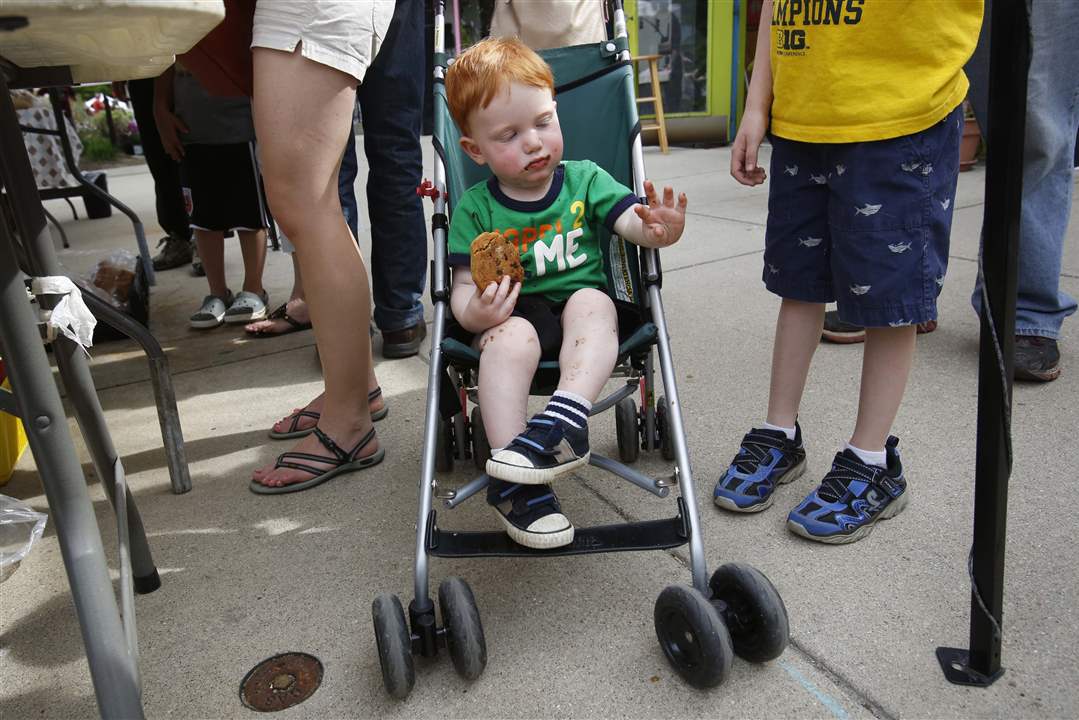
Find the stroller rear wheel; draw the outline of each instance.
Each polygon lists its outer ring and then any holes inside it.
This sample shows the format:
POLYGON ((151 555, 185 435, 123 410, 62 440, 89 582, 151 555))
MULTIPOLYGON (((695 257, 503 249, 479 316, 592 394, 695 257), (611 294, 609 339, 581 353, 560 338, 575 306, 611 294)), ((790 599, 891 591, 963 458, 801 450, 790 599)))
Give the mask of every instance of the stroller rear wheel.
POLYGON ((454 465, 454 425, 439 414, 437 421, 437 430, 435 454, 435 469, 439 472, 447 472, 452 470, 454 465))
POLYGON ((483 673, 487 660, 485 638, 479 614, 472 591, 465 581, 457 577, 449 577, 440 584, 438 594, 441 613, 449 654, 456 670, 464 679, 475 680, 483 673))
POLYGON ((718 568, 712 576, 709 583, 713 596, 713 602, 719 601, 719 609, 725 620, 733 642, 734 650, 739 656, 751 662, 766 662, 779 657, 789 644, 789 620, 785 606, 777 590, 762 573, 749 565, 738 563, 727 563, 718 568))
POLYGON ((411 650, 411 637, 400 602, 396 595, 385 593, 376 596, 372 606, 373 623, 382 674, 385 688, 392 697, 399 699, 407 698, 414 685, 415 676, 411 650))
POLYGON ((732 665, 733 654, 731 637, 719 612, 700 591, 693 587, 673 584, 662 591, 655 604, 654 621, 658 640, 669 662, 688 684, 699 689, 713 688, 724 682, 732 665))
POLYGON ((636 404, 632 397, 625 397, 617 403, 615 410, 616 430, 618 447, 620 460, 624 463, 634 463, 638 458, 641 445, 639 426, 639 421, 636 404))
POLYGON ((655 410, 656 416, 656 426, 659 439, 659 445, 662 456, 665 460, 670 461, 675 460, 675 453, 673 437, 673 432, 669 418, 667 404, 664 397, 660 396, 657 401, 655 410))
POLYGON ((471 412, 470 421, 472 452, 476 468, 481 473, 486 471, 486 462, 491 456, 491 450, 490 446, 483 423, 481 411, 479 407, 474 407, 471 412))

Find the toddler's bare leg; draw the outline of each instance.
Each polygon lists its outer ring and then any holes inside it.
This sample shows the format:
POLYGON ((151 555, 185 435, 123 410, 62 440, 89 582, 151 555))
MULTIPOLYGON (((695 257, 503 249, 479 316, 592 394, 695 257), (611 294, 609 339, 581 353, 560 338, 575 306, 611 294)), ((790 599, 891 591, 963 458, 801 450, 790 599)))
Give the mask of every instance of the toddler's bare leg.
POLYGON ((512 317, 503 323, 482 333, 479 339, 480 361, 478 393, 485 428, 490 446, 494 448, 504 447, 525 428, 528 394, 531 381, 539 362, 541 353, 538 338, 532 324, 522 318, 512 317))
POLYGON ((266 255, 266 240, 265 229, 256 231, 238 231, 245 272, 243 290, 252 293, 261 294, 263 290, 262 279, 266 255))
POLYGON ((821 337, 825 310, 825 304, 783 299, 778 317, 774 343, 767 423, 781 427, 794 427, 812 359, 821 337))
POLYGON ((900 405, 909 376, 915 349, 916 327, 912 325, 893 328, 866 328, 866 339, 864 351, 857 423, 850 444, 867 451, 882 451, 900 405))
POLYGON ((224 298, 227 292, 227 283, 225 275, 224 258, 224 243, 223 232, 195 229, 194 233, 199 255, 205 271, 211 294, 224 298))
POLYGON ((583 289, 574 293, 568 301, 562 315, 563 340, 559 358, 561 373, 558 389, 572 392, 585 398, 591 402, 596 399, 606 383, 617 359, 618 345, 618 321, 614 304, 610 297, 600 290, 583 289))

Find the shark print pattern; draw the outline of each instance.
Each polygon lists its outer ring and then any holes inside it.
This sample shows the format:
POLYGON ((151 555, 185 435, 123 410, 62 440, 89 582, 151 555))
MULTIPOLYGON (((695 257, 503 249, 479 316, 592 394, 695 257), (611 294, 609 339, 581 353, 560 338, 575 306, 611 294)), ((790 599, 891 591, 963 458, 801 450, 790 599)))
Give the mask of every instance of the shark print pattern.
POLYGON ((908 242, 906 243, 897 243, 888 245, 888 249, 893 253, 900 254, 909 250, 912 246, 913 242, 908 242))
POLYGON ((908 172, 912 172, 916 170, 921 166, 921 162, 913 162, 911 163, 901 163, 900 167, 903 171, 908 172))
POLYGON ((921 168, 921 175, 926 176, 933 172, 933 165, 930 163, 925 163, 921 168))
POLYGON ((846 166, 841 164, 837 164, 835 170, 836 174, 840 176, 844 174, 846 170, 846 166))
POLYGON ((824 238, 814 237, 805 237, 798 240, 799 245, 812 248, 820 245, 824 238))
POLYGON ((856 215, 861 215, 870 216, 876 214, 882 208, 882 204, 866 204, 861 208, 855 207, 856 215))
POLYGON ((947 211, 951 204, 951 198, 947 198, 939 202, 942 208, 942 210, 947 211))
POLYGON ((867 294, 870 290, 872 286, 870 285, 850 285, 850 292, 855 295, 859 296, 867 294))
POLYGON ((798 175, 799 169, 798 165, 794 165, 792 166, 785 166, 785 171, 783 172, 793 177, 798 175))
POLYGON ((811 175, 810 178, 815 184, 822 185, 827 183, 827 179, 825 175, 811 175))
POLYGON ((908 321, 902 319, 895 321, 889 321, 889 326, 894 328, 898 327, 909 326, 911 323, 908 321))
POLYGON ((780 269, 780 268, 770 263, 768 265, 769 272, 773 274, 778 274, 780 269))

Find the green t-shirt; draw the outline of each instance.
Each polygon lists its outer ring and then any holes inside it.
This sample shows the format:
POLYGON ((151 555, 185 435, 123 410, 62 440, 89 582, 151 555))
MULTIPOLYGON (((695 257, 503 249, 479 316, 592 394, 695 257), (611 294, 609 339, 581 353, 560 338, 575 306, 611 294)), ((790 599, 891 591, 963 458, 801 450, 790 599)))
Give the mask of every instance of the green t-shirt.
POLYGON ((550 189, 545 197, 536 201, 518 201, 505 196, 493 177, 470 188, 463 196, 453 212, 449 236, 449 264, 469 267, 471 242, 482 232, 498 231, 517 245, 526 277, 520 293, 542 295, 556 302, 565 301, 574 291, 584 288, 607 288, 607 282, 599 236, 604 226, 613 233, 614 222, 628 208, 638 202, 638 197, 592 161, 564 161, 555 171, 550 189))

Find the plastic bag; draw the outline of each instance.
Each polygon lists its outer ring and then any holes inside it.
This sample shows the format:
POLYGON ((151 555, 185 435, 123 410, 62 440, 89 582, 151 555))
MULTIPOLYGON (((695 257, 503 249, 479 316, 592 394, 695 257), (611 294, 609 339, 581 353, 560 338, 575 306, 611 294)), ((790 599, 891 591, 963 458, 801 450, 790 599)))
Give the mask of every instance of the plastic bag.
POLYGON ((0 495, 0 582, 7 579, 17 568, 22 559, 26 557, 34 543, 42 536, 48 515, 36 511, 24 502, 5 495, 0 495))
POLYGON ((93 288, 95 293, 115 306, 121 309, 125 308, 128 302, 128 298, 135 280, 135 276, 138 259, 136 255, 125 249, 119 249, 112 252, 98 263, 88 279, 93 288))

